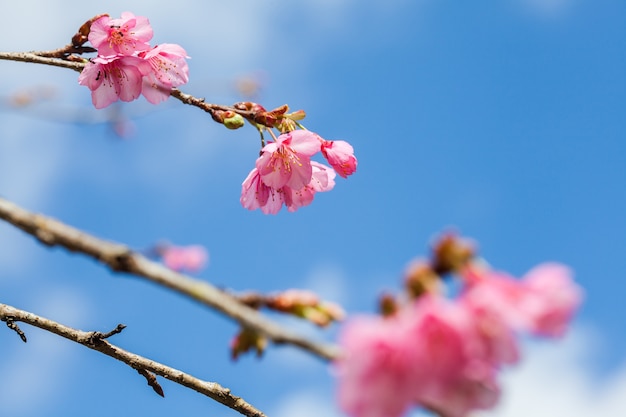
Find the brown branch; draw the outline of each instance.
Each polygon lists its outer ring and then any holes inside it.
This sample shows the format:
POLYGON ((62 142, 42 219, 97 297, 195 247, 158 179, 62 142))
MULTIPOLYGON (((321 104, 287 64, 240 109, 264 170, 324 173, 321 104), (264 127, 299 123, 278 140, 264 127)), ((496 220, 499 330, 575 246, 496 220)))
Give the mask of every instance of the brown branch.
MULTIPOLYGON (((10 60, 14 61, 35 63, 60 67, 68 68, 76 71, 81 72, 85 65, 83 62, 76 62, 47 56, 48 54, 44 52, 35 53, 27 52, 18 52, 14 53, 8 52, 0 52, 0 60, 10 60)), ((49 52, 53 53, 54 51, 49 52)))
POLYGON ((13 322, 20 321, 50 332, 116 359, 135 369, 148 380, 149 385, 157 392, 160 387, 153 374, 155 374, 198 392, 248 417, 266 417, 266 415, 239 397, 232 395, 229 389, 223 387, 217 383, 204 381, 178 370, 120 348, 106 341, 104 336, 119 333, 120 326, 111 332, 104 334, 97 332, 87 332, 71 328, 43 317, 0 303, 0 320, 13 322))
POLYGON ((340 351, 337 346, 315 342, 295 333, 289 331, 240 302, 235 298, 207 282, 173 271, 158 263, 150 260, 124 245, 103 240, 51 218, 29 212, 0 197, 0 218, 37 238, 42 243, 49 246, 61 246, 71 251, 85 254, 108 266, 115 271, 132 274, 180 293, 224 314, 238 322, 244 327, 249 328, 263 335, 277 344, 289 344, 297 346, 327 360, 339 358, 340 351))
MULTIPOLYGON (((69 46, 50 51, 16 52, 0 52, 0 60, 5 60, 34 63, 54 66, 68 68, 80 72, 85 68, 86 62, 69 60, 68 59, 74 57, 78 59, 84 59, 69 55, 64 58, 60 57, 73 52, 78 53, 89 52, 93 48, 69 46)), ((217 111, 231 111, 240 115, 253 123, 257 112, 229 106, 216 104, 208 103, 202 98, 198 98, 172 87, 170 95, 183 103, 197 107, 212 115, 217 111)))

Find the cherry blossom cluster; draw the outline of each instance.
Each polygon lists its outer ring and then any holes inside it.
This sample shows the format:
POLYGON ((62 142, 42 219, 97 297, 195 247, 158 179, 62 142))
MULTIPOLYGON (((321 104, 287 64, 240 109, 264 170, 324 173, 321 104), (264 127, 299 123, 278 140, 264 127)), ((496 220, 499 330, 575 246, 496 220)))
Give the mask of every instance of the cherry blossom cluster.
POLYGON ((539 265, 518 280, 506 273, 493 270, 473 258, 463 246, 449 239, 440 248, 447 245, 447 249, 439 252, 440 258, 430 262, 422 261, 412 265, 407 272, 406 282, 411 301, 401 304, 386 298, 384 316, 360 316, 347 323, 340 336, 340 342, 347 355, 336 362, 339 373, 339 403, 348 414, 355 417, 399 417, 414 405, 419 405, 444 417, 465 417, 473 410, 491 408, 498 402, 500 391, 497 376, 503 365, 515 364, 520 358, 517 337, 520 332, 549 337, 562 336, 582 298, 582 291, 572 280, 570 270, 564 265, 553 263, 539 265), (461 290, 456 298, 442 296, 441 273, 452 274, 461 280, 461 290))
POLYGON ((316 193, 328 191, 334 188, 336 173, 345 178, 356 171, 357 163, 353 148, 349 143, 340 140, 329 141, 308 130, 291 130, 283 133, 262 148, 261 153, 252 170, 242 184, 241 205, 250 210, 259 209, 266 214, 277 214, 283 205, 291 212, 311 203, 316 193), (331 167, 311 160, 312 156, 321 152, 331 167))
POLYGON ((186 62, 187 55, 185 50, 177 44, 162 44, 151 47, 149 42, 153 35, 153 31, 147 18, 124 12, 119 19, 112 19, 106 14, 91 23, 88 40, 97 50, 97 57, 90 59, 78 78, 80 85, 86 86, 91 90, 92 102, 97 109, 106 107, 118 100, 128 102, 136 99, 142 94, 151 104, 157 104, 167 99, 172 88, 188 83, 188 66, 186 62))

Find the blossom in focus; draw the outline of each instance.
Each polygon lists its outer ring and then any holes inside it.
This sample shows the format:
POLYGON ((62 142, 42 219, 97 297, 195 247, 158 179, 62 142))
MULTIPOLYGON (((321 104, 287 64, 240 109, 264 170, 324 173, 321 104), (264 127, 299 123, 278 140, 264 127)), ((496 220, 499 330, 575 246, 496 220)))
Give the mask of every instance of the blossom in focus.
POLYGON ((318 137, 314 133, 303 130, 298 130, 282 134, 273 142, 268 144, 263 147, 261 156, 256 160, 256 166, 264 184, 274 189, 279 189, 285 186, 297 191, 310 183, 312 175, 312 170, 310 157, 320 151, 320 143, 318 137))
POLYGON ((162 44, 151 48, 148 42, 152 37, 153 31, 146 17, 137 16, 125 11, 120 19, 112 19, 106 14, 91 23, 88 39, 98 51, 98 56, 88 62, 79 77, 79 84, 87 86, 92 92, 92 102, 97 109, 103 108, 118 100, 131 101, 143 94, 150 103, 157 104, 168 98, 172 89, 188 82, 188 66, 185 59, 188 58, 184 49, 177 44, 162 44))
POLYGON ((242 191, 240 201, 243 207, 249 210, 261 209, 264 214, 277 214, 280 210, 284 201, 282 193, 264 184, 257 168, 254 167, 242 184, 242 191))
POLYGON ((333 190, 335 183, 334 179, 337 174, 329 167, 315 161, 311 161, 312 172, 311 181, 300 190, 294 190, 286 186, 282 188, 285 205, 290 212, 294 212, 299 208, 307 205, 312 202, 316 192, 323 192, 333 190))
POLYGON ((316 192, 322 192, 331 190, 334 187, 336 174, 331 168, 314 161, 309 161, 311 168, 311 178, 309 183, 298 190, 285 185, 277 189, 269 186, 264 183, 258 169, 254 167, 242 184, 242 190, 240 201, 243 207, 251 210, 260 209, 265 214, 277 214, 280 210, 283 204, 287 207, 288 211, 293 212, 299 208, 310 204, 313 200, 316 192))
POLYGON ((189 79, 189 70, 185 58, 187 58, 186 52, 181 46, 174 44, 161 44, 149 50, 139 54, 139 56, 150 63, 152 70, 146 74, 143 80, 143 84, 142 93, 150 103, 157 104, 165 100, 169 97, 171 89, 187 83, 189 79))
POLYGON ((197 272, 204 268, 208 260, 208 254, 205 248, 199 245, 192 245, 183 247, 175 246, 167 246, 160 249, 160 255, 165 266, 176 271, 197 272))
POLYGON ((138 98, 141 94, 142 88, 142 78, 150 69, 149 63, 139 58, 130 56, 123 56, 110 58, 97 57, 87 64, 79 76, 78 81, 80 85, 86 86, 91 90, 92 102, 97 110, 106 107, 118 100, 128 102, 138 98))
POLYGON ((98 51, 98 55, 103 56, 125 55, 129 56, 138 51, 148 50, 150 46, 148 42, 153 36, 153 31, 146 17, 136 16, 130 12, 123 12, 120 19, 112 19, 108 16, 103 16, 91 24, 90 32, 88 38, 90 42, 98 51))
POLYGON ((321 151, 323 155, 329 163, 341 177, 345 178, 355 172, 357 167, 357 160, 354 154, 354 149, 348 142, 340 140, 332 141, 322 140, 321 147, 321 151))

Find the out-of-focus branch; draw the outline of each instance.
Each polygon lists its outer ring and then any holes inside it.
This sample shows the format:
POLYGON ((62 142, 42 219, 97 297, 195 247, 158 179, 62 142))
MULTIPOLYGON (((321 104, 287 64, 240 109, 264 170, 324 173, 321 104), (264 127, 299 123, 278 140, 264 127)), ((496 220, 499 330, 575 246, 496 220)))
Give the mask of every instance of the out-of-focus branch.
POLYGON ((254 407, 241 398, 231 394, 230 390, 221 386, 217 383, 204 381, 178 370, 122 349, 110 343, 104 339, 120 332, 125 326, 120 325, 112 331, 104 334, 99 332, 87 332, 71 328, 35 314, 0 303, 0 320, 8 323, 10 328, 16 331, 25 342, 25 337, 15 322, 23 322, 55 334, 107 355, 120 361, 135 369, 148 380, 149 384, 159 395, 163 395, 161 388, 152 373, 163 377, 200 393, 248 417, 266 417, 264 413, 254 407))
POLYGON ((129 273, 146 279, 180 293, 216 310, 240 323, 243 327, 252 329, 277 344, 289 344, 297 346, 327 360, 339 358, 340 352, 338 346, 319 343, 287 330, 239 301, 234 297, 208 283, 171 270, 160 264, 152 261, 124 245, 103 240, 51 218, 30 212, 0 197, 0 218, 37 238, 42 243, 49 246, 61 246, 71 251, 85 254, 108 266, 115 271, 129 273))

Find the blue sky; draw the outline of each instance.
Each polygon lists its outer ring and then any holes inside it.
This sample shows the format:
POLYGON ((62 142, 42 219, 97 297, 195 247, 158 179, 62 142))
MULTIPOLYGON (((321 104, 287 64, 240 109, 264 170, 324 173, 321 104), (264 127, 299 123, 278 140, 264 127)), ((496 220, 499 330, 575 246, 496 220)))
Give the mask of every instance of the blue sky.
MULTIPOLYGON (((126 141, 113 136, 107 124, 91 123, 103 115, 90 108, 89 90, 78 85, 73 71, 2 61, 1 97, 28 89, 54 88, 55 98, 20 112, 5 106, 0 114, 0 194, 34 211, 43 212, 102 237, 145 249, 161 238, 177 244, 203 244, 210 250, 211 264, 199 276, 223 287, 269 291, 292 287, 311 288, 344 305, 350 313, 372 311, 381 289, 398 289, 403 269, 413 257, 425 254, 431 238, 449 227, 477 240, 483 256, 495 266, 519 276, 541 261, 558 261, 571 265, 587 296, 570 337, 557 344, 528 341, 525 362, 504 376, 508 391, 501 408, 484 416, 617 415, 626 405, 626 379, 623 295, 626 291, 626 133, 626 4, 618 0, 505 0, 480 2, 412 1, 271 1, 205 2, 190 0, 171 2, 110 1, 106 7, 79 2, 57 0, 6 4, 0 39, 0 51, 49 50, 65 44, 83 20, 104 11, 116 16, 126 10, 149 17, 155 32, 153 43, 179 43, 188 50, 191 81, 183 90, 225 105, 242 99, 233 85, 246 74, 264 74, 258 101, 268 108, 285 104, 306 110, 305 126, 327 138, 349 140, 360 160, 357 173, 297 212, 267 216, 240 208, 240 186, 258 155, 258 136, 250 127, 232 133, 214 123, 205 113, 172 100, 156 108, 142 101, 117 108, 133 118, 137 134, 126 141), (60 122, 61 113, 84 123, 60 122)), ((107 330, 122 322, 130 327, 112 341, 130 350, 227 386, 272 416, 337 416, 329 366, 290 347, 271 348, 261 362, 249 356, 231 364, 226 346, 237 328, 229 321, 160 288, 131 277, 113 275, 87 258, 39 246, 28 236, 0 224, 0 301, 87 330, 107 330)), ((109 415, 238 415, 206 398, 163 380, 166 399, 157 398, 134 371, 98 353, 25 326, 30 342, 24 346, 12 332, 0 332, 0 416, 80 416, 88 405, 94 417, 109 415)), ((336 331, 320 332, 289 320, 288 324, 316 337, 332 339, 336 331)))

